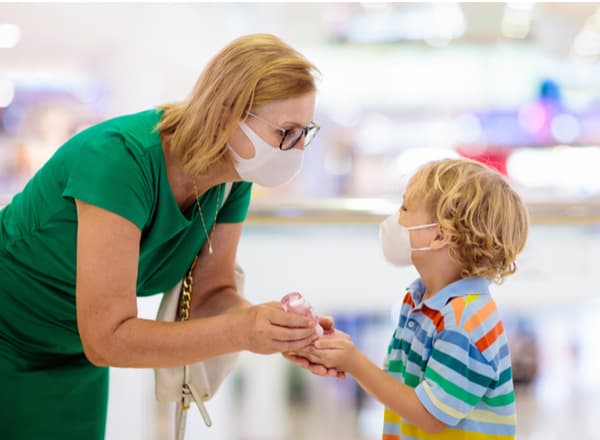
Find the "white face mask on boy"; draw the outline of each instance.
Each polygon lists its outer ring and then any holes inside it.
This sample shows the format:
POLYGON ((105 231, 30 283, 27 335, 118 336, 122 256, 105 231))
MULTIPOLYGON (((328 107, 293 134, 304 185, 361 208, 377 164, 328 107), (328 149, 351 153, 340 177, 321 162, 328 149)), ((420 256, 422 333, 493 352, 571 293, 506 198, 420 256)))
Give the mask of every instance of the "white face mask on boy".
POLYGON ((284 151, 270 145, 265 141, 244 122, 239 122, 239 126, 249 139, 255 149, 255 153, 254 157, 247 159, 243 158, 237 154, 233 148, 229 146, 230 151, 235 160, 234 167, 242 179, 248 181, 267 187, 277 186, 289 182, 298 175, 302 168, 304 153, 303 149, 295 148, 284 151))
POLYGON ((406 227, 399 224, 399 213, 390 216, 381 223, 380 228, 380 241, 384 257, 392 264, 398 266, 409 266, 413 264, 412 259, 412 251, 425 251, 432 250, 430 246, 415 248, 411 248, 410 237, 410 231, 429 228, 439 225, 435 223, 406 227))

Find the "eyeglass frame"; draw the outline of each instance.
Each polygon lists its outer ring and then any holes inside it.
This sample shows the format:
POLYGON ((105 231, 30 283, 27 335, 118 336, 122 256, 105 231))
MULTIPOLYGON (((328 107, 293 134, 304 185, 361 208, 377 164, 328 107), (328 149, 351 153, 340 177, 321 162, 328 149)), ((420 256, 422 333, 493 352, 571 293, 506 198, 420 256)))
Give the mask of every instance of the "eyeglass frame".
POLYGON ((282 138, 278 148, 283 151, 288 151, 294 148, 303 136, 306 139, 309 130, 314 130, 314 133, 307 143, 305 141, 304 147, 308 146, 319 132, 320 126, 313 121, 312 121, 305 127, 300 127, 304 133, 299 136, 293 144, 287 148, 283 148, 283 143, 285 142, 287 135, 298 128, 288 129, 283 128, 249 111, 246 114, 267 124, 279 130, 281 133, 282 138))

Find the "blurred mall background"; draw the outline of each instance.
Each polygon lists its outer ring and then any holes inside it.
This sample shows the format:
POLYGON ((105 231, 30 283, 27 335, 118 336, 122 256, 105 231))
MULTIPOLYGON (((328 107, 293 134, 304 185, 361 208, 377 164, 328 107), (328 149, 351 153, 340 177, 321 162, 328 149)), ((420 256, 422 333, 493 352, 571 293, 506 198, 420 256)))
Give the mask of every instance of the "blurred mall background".
MULTIPOLYGON (((247 296, 255 302, 275 299, 292 290, 300 290, 322 314, 331 314, 376 363, 382 361, 403 289, 416 275, 413 269, 397 270, 386 264, 378 251, 378 222, 397 208, 406 174, 426 160, 464 155, 487 163, 505 173, 527 201, 533 221, 529 243, 518 263, 521 270, 494 291, 510 335, 517 394, 519 440, 599 439, 600 387, 600 349, 596 337, 600 329, 600 299, 597 276, 600 258, 600 11, 597 3, 354 3, 15 4, 0 3, 0 205, 4 205, 71 134, 101 120, 185 97, 208 58, 235 37, 252 32, 273 32, 297 48, 320 67, 322 74, 316 119, 323 129, 309 149, 303 174, 291 185, 268 192, 257 187, 238 257, 248 274, 247 296)), ((329 439, 368 440, 380 438, 383 408, 359 390, 351 378, 344 381, 315 377, 276 356, 261 357, 242 352, 238 366, 216 398, 208 404, 215 426, 206 429, 197 414, 191 414, 189 438, 279 440, 329 439)), ((165 439, 171 435, 171 408, 154 403, 152 371, 112 369, 107 439, 165 439)), ((154 317, 160 297, 140 300, 141 314, 154 317)))

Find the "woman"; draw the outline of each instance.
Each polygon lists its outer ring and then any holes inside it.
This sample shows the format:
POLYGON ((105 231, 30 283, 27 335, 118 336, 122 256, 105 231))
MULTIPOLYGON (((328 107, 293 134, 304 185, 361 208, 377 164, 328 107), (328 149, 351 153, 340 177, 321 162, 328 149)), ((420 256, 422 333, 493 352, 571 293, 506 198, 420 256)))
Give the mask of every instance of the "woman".
MULTIPOLYGON (((315 67, 296 51, 272 35, 257 34, 240 38, 222 50, 205 68, 189 98, 184 102, 110 120, 81 132, 65 143, 0 214, 0 417, 3 437, 13 439, 51 438, 70 439, 100 439, 104 437, 109 367, 173 367, 244 349, 261 354, 296 351, 315 341, 314 322, 303 316, 283 312, 276 302, 252 306, 236 293, 234 275, 236 251, 249 203, 252 182, 270 187, 290 181, 301 169, 304 148, 319 130, 313 121, 315 102, 315 67), (167 323, 137 318, 136 297, 165 292, 183 277, 197 254, 191 318, 186 323, 167 323), (225 202, 224 182, 235 182, 225 202)), ((287 356, 322 375, 324 368, 287 356)))

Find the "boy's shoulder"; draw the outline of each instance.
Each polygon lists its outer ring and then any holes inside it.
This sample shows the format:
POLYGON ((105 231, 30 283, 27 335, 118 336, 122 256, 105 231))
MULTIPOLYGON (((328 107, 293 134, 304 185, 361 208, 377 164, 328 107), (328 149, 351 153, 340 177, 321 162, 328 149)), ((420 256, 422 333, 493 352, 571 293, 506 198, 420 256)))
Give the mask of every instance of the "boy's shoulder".
POLYGON ((443 317, 443 327, 449 334, 444 338, 453 340, 461 341, 475 347, 487 361, 495 365, 504 355, 507 349, 507 340, 502 321, 495 302, 488 290, 466 292, 462 295, 457 295, 450 298, 440 312, 443 317))
POLYGON ((443 319, 444 323, 443 327, 447 329, 460 329, 470 335, 474 333, 479 334, 483 331, 488 331, 495 327, 500 319, 497 310, 496 304, 489 291, 490 280, 474 277, 459 280, 447 286, 432 297, 424 301, 424 305, 431 309, 438 311, 443 319))
POLYGON ((449 324, 463 329, 470 333, 478 327, 485 323, 488 318, 497 317, 497 308, 495 302, 489 293, 476 292, 468 293, 463 296, 457 296, 450 299, 441 311, 449 324))

